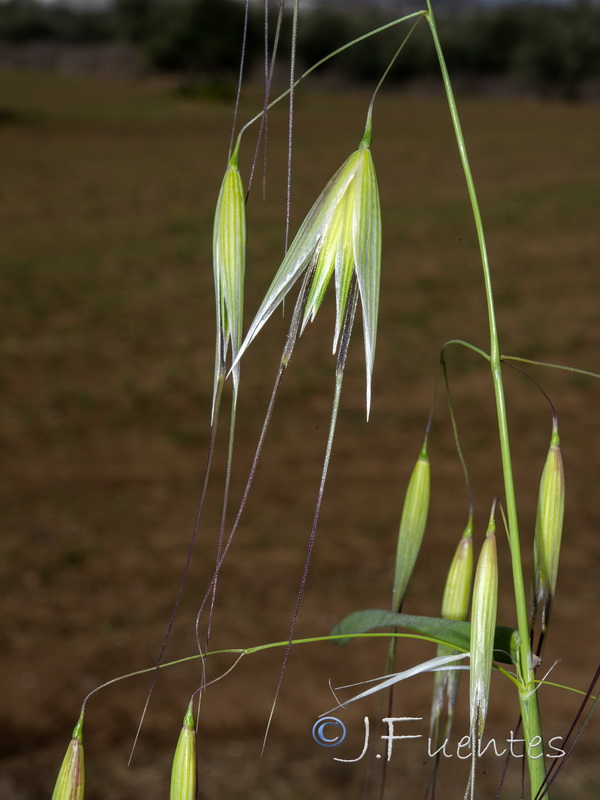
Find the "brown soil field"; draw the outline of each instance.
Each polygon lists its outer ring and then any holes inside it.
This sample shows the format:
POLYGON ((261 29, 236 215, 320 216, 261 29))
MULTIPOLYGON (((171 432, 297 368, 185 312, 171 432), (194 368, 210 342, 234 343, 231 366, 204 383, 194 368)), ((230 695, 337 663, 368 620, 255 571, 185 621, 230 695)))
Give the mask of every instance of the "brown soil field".
MULTIPOLYGON (((167 83, 98 80, 26 73, 0 73, 0 289, 2 297, 0 443, 2 454, 1 618, 0 800, 48 798, 83 697, 100 683, 156 663, 182 574, 202 484, 209 436, 214 350, 212 215, 225 166, 232 107, 216 100, 183 98, 167 83)), ((371 421, 365 422, 364 361, 360 318, 352 341, 324 502, 296 636, 323 636, 351 610, 389 607, 396 535, 406 484, 424 436, 442 343, 457 338, 488 348, 487 318, 473 222, 443 95, 388 92, 377 99, 373 147, 383 214, 382 290, 371 421)), ((459 105, 488 236, 503 353, 600 372, 600 160, 598 153, 600 107, 459 96, 459 105)), ((204 694, 198 736, 200 797, 292 800, 379 797, 379 762, 341 763, 359 754, 367 715, 374 738, 387 708, 379 698, 336 712, 347 724, 348 739, 337 748, 319 747, 310 734, 317 716, 336 705, 330 688, 382 675, 387 642, 370 640, 346 645, 310 644, 293 647, 264 753, 262 741, 281 665, 282 648, 248 657, 204 694)), ((335 362, 331 354, 334 305, 331 291, 319 315, 300 340, 284 380, 247 507, 218 584, 211 641, 215 650, 286 641, 303 567, 329 423, 335 362)), ((540 677, 584 691, 599 664, 600 468, 600 384, 573 373, 530 367, 558 411, 567 484, 565 530, 557 595, 540 677)), ((87 800, 154 800, 168 793, 170 764, 188 699, 202 678, 197 660, 161 671, 130 767, 127 762, 150 681, 149 675, 119 681, 90 698, 85 721, 87 800)), ((299 89, 295 114, 291 229, 293 233, 326 181, 360 141, 369 94, 330 91, 299 89)), ((467 518, 467 498, 444 398, 440 392, 431 432, 432 495, 428 529, 403 610, 437 616, 447 568, 467 518)), ((457 346, 447 352, 454 407, 475 496, 475 549, 480 550, 493 497, 503 493, 491 379, 485 360, 457 346)), ((283 107, 270 115, 265 200, 260 162, 249 204, 246 320, 250 320, 282 256, 285 231, 286 113, 283 107)), ((530 576, 537 489, 551 434, 549 406, 531 381, 507 367, 505 374, 526 576, 530 576)), ((288 319, 276 313, 243 358, 229 520, 233 518, 245 484, 287 330, 288 319)), ((196 653, 195 617, 214 569, 227 450, 227 389, 199 538, 166 656, 173 661, 196 653)), ((397 686, 392 715, 418 719, 398 723, 397 733, 422 737, 395 741, 384 797, 422 799, 432 766, 426 743, 432 680, 429 674, 397 686)), ((586 800, 600 796, 599 719, 594 717, 556 783, 552 798, 586 800)), ((437 797, 462 799, 470 765, 455 755, 468 724, 468 681, 463 679, 449 757, 442 760, 437 797)), ((501 745, 515 728, 519 712, 512 683, 494 674, 487 735, 501 745)), ((540 697, 546 738, 565 735, 581 699, 574 693, 544 685, 540 697)), ((498 539, 500 574, 499 623, 515 625, 508 546, 500 525, 498 539)), ((481 764, 476 797, 494 798, 504 760, 488 752, 481 764)), ((433 655, 433 645, 401 640, 397 662, 403 670, 433 655)), ((513 760, 502 798, 520 798, 520 763, 513 760)), ((215 678, 234 663, 232 654, 209 659, 208 678, 215 678)), ((248 134, 240 169, 247 182, 255 140, 248 134)), ((243 96, 241 120, 261 107, 258 93, 243 96)))

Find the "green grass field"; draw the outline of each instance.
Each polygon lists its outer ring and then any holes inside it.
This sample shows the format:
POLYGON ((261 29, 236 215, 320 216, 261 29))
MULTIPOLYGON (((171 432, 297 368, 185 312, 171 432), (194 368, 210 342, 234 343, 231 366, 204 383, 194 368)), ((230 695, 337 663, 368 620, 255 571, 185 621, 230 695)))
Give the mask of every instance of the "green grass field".
MULTIPOLYGON (((232 108, 223 102, 183 99, 169 83, 101 81, 24 73, 0 73, 0 289, 2 305, 0 443, 2 449, 0 575, 3 773, 0 800, 48 797, 82 699, 97 684, 130 670, 151 666, 159 650, 180 579, 201 485, 208 437, 214 349, 212 215, 225 166, 232 108)), ((473 225, 443 96, 383 93, 376 105, 373 152, 380 183, 383 220, 382 299, 371 422, 364 421, 364 365, 360 330, 352 342, 333 461, 298 634, 324 634, 346 612, 389 605, 396 532, 406 481, 422 442, 441 344, 454 337, 487 347, 487 322, 473 225)), ((599 107, 458 97, 489 240, 503 352, 600 371, 599 107)), ((219 585, 213 645, 239 647, 286 638, 312 519, 333 389, 331 300, 300 342, 286 376, 251 499, 219 585)), ((204 700, 200 725, 200 785, 202 798, 359 798, 366 765, 337 763, 310 738, 310 725, 334 703, 328 687, 381 675, 385 647, 354 644, 348 651, 317 645, 293 653, 265 757, 260 760, 260 745, 279 668, 280 653, 249 658, 204 700)), ((559 411, 567 484, 566 526, 557 598, 544 667, 561 658, 554 680, 585 689, 599 661, 598 575, 600 388, 593 380, 534 369, 559 411)), ((198 666, 186 666, 161 675, 132 768, 125 765, 148 683, 144 678, 115 686, 91 701, 86 718, 87 800, 165 797, 169 764, 189 695, 199 682, 198 666)), ((297 94, 292 200, 292 233, 324 184, 361 139, 368 94, 304 89, 297 94)), ((404 610, 437 615, 445 572, 467 517, 467 503, 446 412, 441 402, 431 436, 432 506, 426 539, 404 610)), ((491 391, 486 365, 459 350, 449 358, 455 406, 476 495, 476 549, 482 540, 492 498, 501 488, 491 391)), ((283 107, 270 117, 265 202, 259 165, 249 207, 246 313, 249 322, 283 253, 287 122, 283 107)), ((524 539, 531 542, 539 477, 550 436, 549 408, 530 382, 511 372, 506 375, 524 539)), ((240 498, 288 324, 277 314, 248 352, 243 364, 233 501, 240 498)), ((172 658, 194 652, 194 613, 210 578, 216 544, 226 441, 222 432, 196 558, 168 654, 172 658)), ((599 789, 597 719, 559 781, 554 797, 587 800, 599 789)), ((420 797, 428 772, 426 750, 413 742, 390 765, 391 796, 420 797)), ((565 734, 578 702, 574 696, 545 688, 541 701, 549 737, 565 734)), ((503 739, 519 715, 511 691, 496 677, 489 732, 503 739)), ((396 693, 397 715, 426 717, 432 682, 427 677, 396 693)), ((500 535, 500 623, 513 624, 506 540, 500 535)), ((462 797, 467 768, 455 758, 444 765, 447 797, 462 797)), ((355 740, 341 756, 358 752, 364 713, 380 714, 378 704, 348 714, 355 740)), ((502 760, 490 758, 479 786, 493 796, 502 760)), ((406 667, 431 650, 405 645, 399 659, 406 667)), ((242 103, 241 120, 260 108, 260 96, 251 90, 242 103)), ((250 134, 240 157, 246 181, 254 149, 250 134)), ((465 732, 466 693, 456 738, 465 732)))

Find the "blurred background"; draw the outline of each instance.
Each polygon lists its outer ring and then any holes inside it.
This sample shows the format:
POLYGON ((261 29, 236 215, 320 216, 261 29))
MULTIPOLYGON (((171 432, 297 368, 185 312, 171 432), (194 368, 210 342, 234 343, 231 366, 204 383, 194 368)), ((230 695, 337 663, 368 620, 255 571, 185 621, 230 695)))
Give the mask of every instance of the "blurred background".
MULTIPOLYGON (((244 2, 235 0, 1 0, 0 5, 0 66, 136 76, 150 72, 171 73, 189 77, 180 87, 190 92, 212 78, 214 92, 232 90, 229 79, 238 70, 240 37, 244 24, 244 2)), ((436 11, 442 21, 446 58, 453 73, 471 86, 497 92, 523 90, 575 100, 587 95, 598 97, 600 73, 600 6, 587 0, 568 3, 503 2, 499 0, 441 0, 436 11)), ((351 39, 420 7, 416 0, 338 0, 303 2, 297 56, 302 67, 307 67, 351 39)), ((398 29, 369 40, 336 58, 321 69, 320 76, 339 81, 371 83, 379 78, 398 44, 398 29)), ((386 85, 437 79, 438 65, 424 25, 407 44, 386 85)), ((267 26, 271 45, 275 36, 278 3, 255 0, 249 4, 247 31, 246 68, 251 74, 262 70, 265 33, 264 14, 265 4, 271 9, 267 26)), ((287 12, 278 50, 284 64, 290 50, 291 14, 287 12)))
MULTIPOLYGON (((227 157, 244 6, 226 1, 123 0, 114 6, 13 2, 0 2, 0 211, 2 534, 0 541, 0 673, 2 677, 0 799, 48 798, 83 697, 101 682, 155 663, 177 593, 203 479, 209 432, 214 350, 212 220, 227 157)), ((442 343, 460 337, 487 349, 487 323, 473 223, 432 48, 424 24, 414 35, 376 103, 373 154, 380 183, 383 223, 382 295, 371 421, 366 424, 364 362, 360 318, 353 335, 328 483, 297 636, 324 635, 351 610, 389 607, 397 529, 405 488, 422 443, 442 343)), ((440 4, 439 29, 453 76, 489 240, 503 352, 600 371, 598 85, 599 8, 587 3, 553 6, 440 4)), ((350 764, 332 760, 359 756, 367 714, 373 728, 387 710, 378 699, 338 713, 348 726, 347 740, 335 750, 318 747, 310 733, 317 716, 335 705, 330 688, 379 676, 384 669, 385 642, 305 646, 292 652, 264 756, 260 750, 281 663, 281 650, 248 657, 203 699, 199 735, 199 796, 291 799, 362 797, 368 759, 350 764)), ((304 561, 326 440, 333 388, 333 296, 330 291, 319 316, 301 338, 283 383, 250 499, 219 584, 212 637, 214 648, 242 647, 286 639, 304 561)), ((565 530, 557 597, 542 673, 584 691, 598 665, 600 387, 590 378, 531 367, 530 372, 550 395, 559 415, 567 485, 565 530)), ((132 765, 126 764, 149 684, 148 676, 117 683, 90 700, 85 725, 87 800, 165 797, 170 763, 187 703, 201 676, 195 662, 163 671, 157 683, 132 765)), ((297 90, 292 171, 292 234, 326 181, 360 141, 370 93, 400 39, 399 28, 335 60, 297 90)), ((439 397, 430 440, 432 500, 428 529, 404 609, 409 613, 437 615, 447 568, 467 519, 467 498, 443 397, 439 397)), ((448 359, 456 415, 475 494, 475 551, 481 546, 492 498, 502 492, 491 385, 485 362, 456 348, 448 359)), ((264 195, 261 153, 248 206, 247 322, 257 308, 284 251, 288 112, 282 103, 270 113, 264 195)), ((506 379, 526 571, 529 576, 537 489, 552 430, 548 405, 529 379, 507 368, 506 379)), ((277 313, 249 349, 243 364, 230 516, 241 498, 289 322, 277 313)), ((214 566, 226 458, 227 394, 196 554, 166 657, 174 659, 195 653, 194 620, 214 566)), ((400 732, 425 737, 397 743, 388 769, 389 797, 422 797, 432 768, 425 741, 432 679, 427 675, 395 691, 394 714, 422 718, 400 732)), ((330 3, 301 11, 298 49, 303 67, 408 6, 330 3)), ((599 793, 598 720, 594 720, 558 780, 553 797, 587 800, 599 793)), ((247 120, 262 107, 263 11, 253 5, 249 19, 247 77, 238 118, 247 120)), ((516 726, 518 711, 511 685, 496 675, 487 734, 501 745, 516 726)), ((580 702, 575 694, 546 686, 539 694, 548 738, 565 734, 580 702)), ((453 756, 442 763, 439 796, 462 798, 469 766, 453 756)), ((500 623, 515 624, 507 545, 500 529, 500 623)), ((483 759, 479 797, 495 798, 503 761, 492 754, 483 759)), ((398 648, 401 669, 433 655, 433 648, 407 641, 398 648)), ((467 732, 467 680, 463 681, 452 744, 467 732)), ((239 166, 247 185, 257 136, 248 132, 239 166)), ((289 46, 288 19, 274 91, 285 87, 289 46)), ((519 797, 519 762, 509 772, 504 798, 519 797)), ((209 664, 209 678, 227 670, 233 660, 223 655, 209 664)), ((376 763, 367 796, 378 796, 376 763)))

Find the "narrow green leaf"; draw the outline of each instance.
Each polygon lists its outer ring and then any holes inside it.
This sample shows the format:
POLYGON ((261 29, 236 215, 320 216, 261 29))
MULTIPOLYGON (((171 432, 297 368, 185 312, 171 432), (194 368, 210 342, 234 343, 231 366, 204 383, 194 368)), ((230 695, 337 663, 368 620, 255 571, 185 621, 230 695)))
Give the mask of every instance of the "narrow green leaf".
MULTIPOLYGON (((434 638, 450 646, 467 651, 470 649, 471 626, 469 622, 414 615, 410 615, 375 609, 352 612, 334 627, 331 635, 346 635, 348 639, 339 641, 343 644, 347 643, 353 636, 379 628, 400 627, 434 638)), ((511 664, 516 657, 517 639, 517 631, 507 626, 496 626, 494 642, 494 660, 503 663, 511 664)))

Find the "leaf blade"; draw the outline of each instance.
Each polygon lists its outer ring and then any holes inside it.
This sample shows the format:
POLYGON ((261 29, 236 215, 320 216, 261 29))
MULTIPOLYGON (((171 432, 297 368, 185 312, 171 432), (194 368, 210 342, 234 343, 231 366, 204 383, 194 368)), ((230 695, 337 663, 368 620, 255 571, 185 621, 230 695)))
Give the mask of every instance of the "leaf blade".
MULTIPOLYGON (((433 637, 450 646, 464 650, 470 650, 470 635, 471 627, 469 622, 458 621, 425 616, 401 614, 379 609, 369 609, 351 613, 339 622, 332 631, 332 635, 347 635, 347 639, 340 642, 344 644, 351 640, 355 635, 365 633, 378 628, 401 627, 424 635, 433 637)), ((512 663, 511 655, 515 652, 517 631, 507 626, 495 626, 494 659, 501 663, 512 663)))

